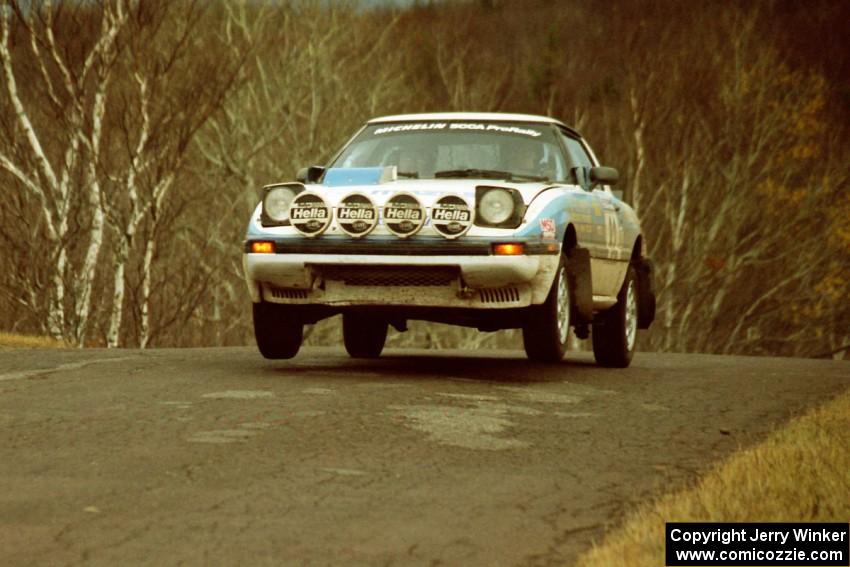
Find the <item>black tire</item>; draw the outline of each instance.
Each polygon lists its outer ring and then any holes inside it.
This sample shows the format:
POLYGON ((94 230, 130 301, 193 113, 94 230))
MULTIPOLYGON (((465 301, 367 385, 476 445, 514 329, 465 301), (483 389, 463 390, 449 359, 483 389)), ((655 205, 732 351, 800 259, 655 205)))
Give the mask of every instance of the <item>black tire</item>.
POLYGON ((352 358, 375 358, 379 357, 384 347, 388 330, 388 323, 384 321, 374 320, 360 314, 343 314, 343 337, 346 350, 352 358))
POLYGON ((293 358, 299 350, 303 340, 303 324, 297 319, 291 316, 291 312, 284 305, 280 305, 262 302, 253 304, 253 317, 255 337, 259 351, 266 359, 286 359, 293 358))
POLYGON ((556 275, 546 300, 542 305, 532 307, 530 315, 522 330, 524 348, 529 359, 536 362, 555 363, 561 361, 567 349, 569 332, 571 321, 571 290, 566 268, 566 259, 562 253, 556 275))
POLYGON ((592 326, 592 339, 593 349, 596 361, 600 366, 622 368, 628 367, 633 357, 636 342, 637 326, 637 284, 634 268, 630 266, 614 306, 596 316, 592 326))

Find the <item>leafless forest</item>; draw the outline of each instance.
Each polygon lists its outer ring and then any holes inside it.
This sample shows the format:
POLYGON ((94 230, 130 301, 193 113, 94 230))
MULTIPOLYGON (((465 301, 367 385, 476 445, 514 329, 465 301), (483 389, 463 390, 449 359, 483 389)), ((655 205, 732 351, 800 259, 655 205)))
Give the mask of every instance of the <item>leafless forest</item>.
MULTIPOLYGON (((264 183, 291 179, 298 167, 325 161, 366 118, 391 113, 450 110, 510 111, 552 115, 576 127, 591 141, 602 161, 621 170, 622 187, 643 220, 649 254, 656 264, 660 315, 641 348, 664 351, 826 356, 850 344, 850 47, 845 36, 850 4, 842 1, 719 2, 550 0, 492 0, 422 3, 407 9, 364 10, 342 2, 224 0, 217 2, 178 0, 0 1, 0 331, 46 335, 80 346, 141 347, 251 344, 250 302, 241 275, 241 244, 247 220, 264 183)), ((422 323, 390 338, 389 345, 520 347, 516 332, 484 333, 422 323)), ((340 341, 337 321, 319 323, 308 337, 313 344, 340 341)))

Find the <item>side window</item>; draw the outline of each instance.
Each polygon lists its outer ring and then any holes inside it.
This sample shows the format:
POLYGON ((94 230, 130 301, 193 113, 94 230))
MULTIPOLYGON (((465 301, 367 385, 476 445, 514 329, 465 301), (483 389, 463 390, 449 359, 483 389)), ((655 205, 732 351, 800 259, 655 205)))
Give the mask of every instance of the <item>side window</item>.
POLYGON ((570 168, 574 182, 586 188, 588 187, 587 178, 588 173, 593 164, 585 149, 579 140, 566 135, 561 131, 559 131, 567 150, 570 161, 570 168))
POLYGON ((569 169, 565 164, 563 152, 556 140, 554 143, 544 142, 544 156, 541 162, 541 172, 546 178, 554 181, 563 182, 569 179, 569 169))

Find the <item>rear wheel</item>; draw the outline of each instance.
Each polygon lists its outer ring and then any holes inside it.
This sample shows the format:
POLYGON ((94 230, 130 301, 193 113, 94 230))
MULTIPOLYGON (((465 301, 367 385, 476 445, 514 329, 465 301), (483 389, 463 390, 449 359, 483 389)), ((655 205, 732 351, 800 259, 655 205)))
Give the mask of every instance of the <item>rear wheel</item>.
POLYGON ((286 306, 262 302, 253 304, 253 317, 255 336, 258 348, 262 355, 268 359, 288 359, 294 357, 300 348, 303 337, 303 325, 297 318, 293 317, 291 312, 286 306))
POLYGON ((618 295, 617 304, 597 316, 592 326, 592 341, 595 358, 600 366, 627 368, 633 357, 636 342, 637 328, 637 287, 634 269, 629 267, 624 283, 618 295))
POLYGON ((388 330, 388 323, 384 321, 377 321, 358 314, 343 314, 343 336, 345 348, 349 355, 355 358, 375 358, 379 357, 384 347, 388 330))
POLYGON ((570 318, 571 300, 569 282, 566 269, 565 259, 562 254, 560 261, 552 286, 545 302, 540 307, 534 307, 530 318, 523 328, 523 343, 528 358, 534 361, 554 363, 562 359, 567 349, 568 337, 571 322, 570 318))

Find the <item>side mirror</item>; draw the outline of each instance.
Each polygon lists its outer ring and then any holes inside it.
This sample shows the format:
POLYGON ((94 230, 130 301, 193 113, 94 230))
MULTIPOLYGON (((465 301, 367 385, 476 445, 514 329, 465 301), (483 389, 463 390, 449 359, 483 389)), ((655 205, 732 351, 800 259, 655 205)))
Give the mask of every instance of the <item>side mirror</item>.
POLYGON ((315 183, 321 178, 325 171, 325 167, 321 166, 316 166, 314 165, 298 170, 296 177, 296 181, 303 183, 315 183))
POLYGON ((593 185, 601 184, 602 185, 612 185, 616 184, 619 178, 618 172, 615 168, 602 166, 590 168, 590 180, 593 185))

